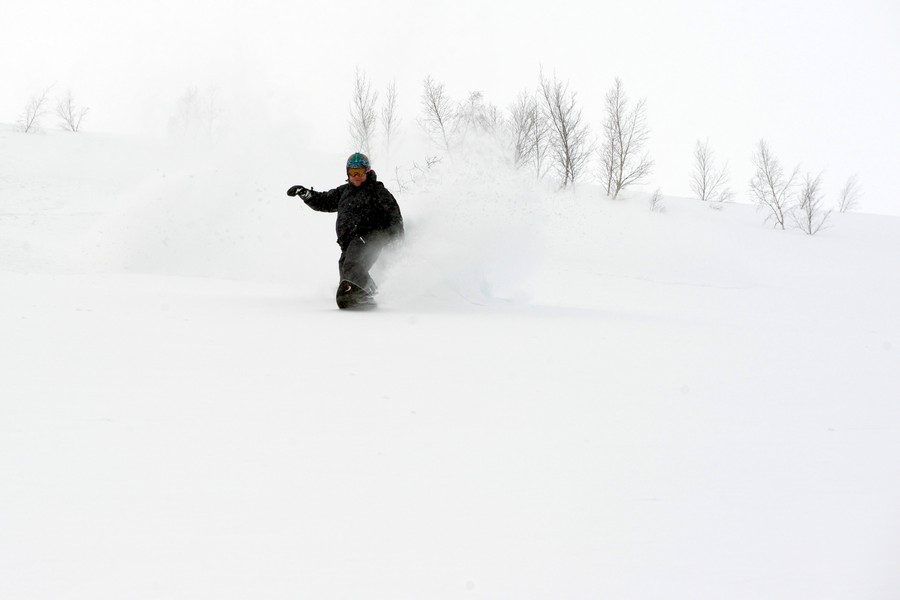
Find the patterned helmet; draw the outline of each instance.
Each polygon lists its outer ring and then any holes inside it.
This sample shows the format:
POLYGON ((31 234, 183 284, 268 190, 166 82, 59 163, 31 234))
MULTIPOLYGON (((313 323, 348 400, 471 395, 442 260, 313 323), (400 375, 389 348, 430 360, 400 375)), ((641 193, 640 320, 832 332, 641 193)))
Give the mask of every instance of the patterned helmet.
POLYGON ((348 159, 346 165, 346 169, 355 168, 364 168, 367 172, 371 169, 369 160, 367 156, 358 152, 351 155, 348 159))

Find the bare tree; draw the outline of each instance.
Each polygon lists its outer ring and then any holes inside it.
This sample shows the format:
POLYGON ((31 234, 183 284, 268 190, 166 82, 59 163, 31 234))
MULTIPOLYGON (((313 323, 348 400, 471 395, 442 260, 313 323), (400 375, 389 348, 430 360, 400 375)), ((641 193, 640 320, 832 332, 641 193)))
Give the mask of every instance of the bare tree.
POLYGON ((838 203, 838 212, 843 213, 854 210, 858 207, 861 195, 861 189, 859 183, 858 174, 853 174, 847 181, 841 191, 838 203))
POLYGON ((392 140, 398 132, 400 120, 397 110, 397 92, 396 81, 394 80, 388 84, 384 103, 381 109, 381 119, 382 129, 384 137, 385 153, 389 155, 392 140))
POLYGON ((49 86, 40 93, 31 97, 23 112, 19 117, 17 125, 19 130, 24 133, 32 133, 40 130, 40 119, 46 114, 48 109, 47 105, 49 93, 53 86, 49 86))
POLYGON ((198 90, 196 86, 192 85, 187 88, 182 96, 178 99, 175 110, 169 120, 169 126, 171 131, 177 136, 186 136, 197 127, 200 122, 200 102, 198 90))
POLYGON ((665 212, 665 207, 663 203, 663 199, 662 192, 661 188, 657 188, 654 192, 649 199, 649 207, 651 212, 665 212))
POLYGON ((451 149, 451 143, 453 136, 456 114, 453 104, 445 91, 443 84, 435 82, 430 75, 425 80, 423 93, 421 101, 424 113, 419 121, 420 125, 433 141, 444 148, 449 153, 451 149))
POLYGON ((491 102, 485 103, 479 116, 478 127, 481 131, 502 141, 507 128, 506 117, 503 110, 495 104, 491 102))
POLYGON ((394 181, 396 185, 396 194, 402 194, 407 190, 408 184, 406 180, 404 180, 402 175, 400 172, 400 167, 395 165, 395 174, 394 181))
POLYGON ((80 107, 76 105, 73 96, 72 91, 68 90, 65 96, 57 101, 56 112, 61 121, 60 125, 64 129, 73 132, 79 132, 82 120, 89 110, 87 107, 80 107))
POLYGON ((483 127, 485 120, 485 102, 483 93, 479 91, 474 91, 469 93, 467 99, 463 102, 461 102, 457 110, 457 125, 461 130, 464 137, 467 131, 483 127))
POLYGON ((437 165, 441 163, 441 158, 437 156, 425 156, 425 163, 424 167, 418 164, 418 162, 413 161, 413 166, 410 170, 410 172, 416 174, 413 179, 417 179, 425 176, 437 165))
POLYGON ((510 109, 509 132, 513 148, 514 166, 519 168, 534 161, 536 152, 535 143, 535 136, 537 108, 537 102, 534 96, 526 92, 521 92, 510 109))
POLYGON ((536 98, 529 110, 532 112, 531 118, 535 124, 533 131, 534 165, 536 177, 539 179, 545 176, 548 169, 547 164, 550 151, 550 142, 551 132, 549 122, 547 115, 536 98))
POLYGON ((721 167, 717 167, 712 151, 709 147, 708 141, 702 142, 696 141, 694 171, 691 176, 690 186, 700 201, 723 202, 728 201, 732 195, 731 190, 727 187, 728 179, 727 163, 721 167))
POLYGON ((437 156, 426 156, 424 167, 417 162, 413 162, 412 167, 405 170, 407 175, 405 176, 401 171, 400 167, 395 167, 395 174, 394 181, 398 190, 398 193, 402 193, 414 186, 418 186, 424 180, 429 176, 429 172, 433 169, 441 162, 441 158, 437 156))
POLYGON ((794 192, 800 167, 796 167, 790 176, 786 176, 783 167, 769 149, 765 140, 760 140, 757 151, 754 155, 753 160, 756 170, 750 184, 751 191, 758 206, 768 211, 766 221, 774 220, 775 226, 785 230, 785 219, 795 205, 794 192))
POLYGON ((617 139, 614 121, 607 117, 603 123, 603 138, 599 146, 598 153, 600 160, 600 183, 604 188, 607 197, 613 197, 616 185, 616 157, 617 139))
POLYGON ((814 178, 808 173, 799 195, 799 199, 796 209, 791 212, 791 217, 795 225, 809 235, 813 235, 823 229, 832 211, 828 210, 823 212, 822 207, 823 195, 821 191, 821 173, 814 178))
POLYGON ((498 107, 492 103, 486 101, 482 92, 475 91, 470 93, 466 101, 461 103, 456 111, 455 125, 459 134, 463 139, 469 132, 480 132, 494 135, 503 128, 504 120, 502 113, 498 107))
POLYGON ((219 89, 214 86, 209 86, 205 95, 198 98, 198 107, 199 121, 204 133, 211 139, 221 130, 224 111, 220 97, 219 89))
POLYGON ((549 124, 549 142, 555 168, 562 181, 561 186, 565 187, 576 182, 582 173, 589 160, 593 150, 589 136, 589 127, 583 118, 581 109, 576 105, 576 92, 569 92, 567 83, 560 82, 554 74, 553 80, 547 79, 541 72, 539 91, 544 110, 549 124))
POLYGON ((549 127, 546 116, 536 95, 523 90, 518 96, 515 102, 510 109, 510 116, 507 122, 507 126, 513 150, 515 168, 519 168, 529 165, 533 167, 537 178, 543 177, 548 149, 549 127))
POLYGON ((550 151, 550 142, 551 132, 548 118, 537 94, 531 95, 527 108, 529 121, 533 124, 530 134, 530 144, 533 151, 533 163, 535 174, 538 179, 542 178, 547 172, 548 155, 550 151))
POLYGON ((171 133, 180 138, 192 138, 197 139, 201 136, 205 136, 211 142, 221 127, 222 116, 224 112, 220 103, 218 89, 211 85, 202 94, 196 85, 190 85, 178 100, 175 109, 169 119, 169 126, 171 133))
POLYGON ((454 124, 457 132, 463 141, 467 134, 472 131, 478 131, 484 129, 485 120, 485 104, 483 92, 478 91, 469 92, 468 98, 464 101, 459 103, 455 113, 456 117, 454 124))
POLYGON ((646 99, 639 100, 633 108, 629 108, 629 101, 625 93, 621 79, 616 78, 613 86, 606 95, 606 117, 604 125, 604 140, 600 150, 601 164, 601 179, 606 184, 607 194, 615 198, 627 186, 644 182, 651 172, 654 163, 643 150, 649 138, 649 130, 646 119, 646 99))
POLYGON ((353 94, 350 109, 350 131, 354 146, 364 153, 369 154, 371 149, 371 144, 375 136, 377 116, 376 107, 378 95, 377 91, 373 90, 369 81, 365 74, 357 66, 353 94))

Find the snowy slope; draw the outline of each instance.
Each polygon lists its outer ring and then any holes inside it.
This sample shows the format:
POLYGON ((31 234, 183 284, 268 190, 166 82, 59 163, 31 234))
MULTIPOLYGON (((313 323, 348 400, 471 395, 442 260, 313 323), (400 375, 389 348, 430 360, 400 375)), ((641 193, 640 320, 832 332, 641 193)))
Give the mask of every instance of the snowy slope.
POLYGON ((17 599, 224 598, 849 598, 896 599, 900 553, 900 268, 900 219, 860 214, 834 215, 832 228, 814 237, 769 229, 752 207, 734 204, 717 211, 688 199, 666 198, 666 213, 650 213, 641 195, 612 203, 590 186, 564 193, 507 172, 489 151, 472 151, 422 175, 399 198, 410 231, 405 246, 380 264, 381 306, 375 313, 345 313, 333 305, 337 253, 331 215, 313 213, 283 193, 293 182, 330 188, 341 176, 290 157, 288 146, 171 147, 168 142, 88 134, 23 136, 5 129, 0 138, 0 597, 17 599))

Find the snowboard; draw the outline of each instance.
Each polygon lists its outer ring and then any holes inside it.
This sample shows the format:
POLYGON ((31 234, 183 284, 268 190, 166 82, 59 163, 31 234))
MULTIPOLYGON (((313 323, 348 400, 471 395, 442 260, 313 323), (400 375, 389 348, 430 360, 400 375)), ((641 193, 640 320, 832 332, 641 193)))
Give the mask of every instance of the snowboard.
POLYGON ((341 309, 370 309, 376 306, 373 295, 359 286, 347 280, 342 280, 339 285, 337 290, 336 297, 337 306, 341 309))

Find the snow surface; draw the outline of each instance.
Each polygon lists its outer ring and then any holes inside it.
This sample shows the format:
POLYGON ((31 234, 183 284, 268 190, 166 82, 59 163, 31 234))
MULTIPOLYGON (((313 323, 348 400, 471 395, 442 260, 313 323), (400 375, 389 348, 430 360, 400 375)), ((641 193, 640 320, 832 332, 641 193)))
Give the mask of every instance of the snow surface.
POLYGON ((833 215, 831 228, 814 237, 768 228, 753 207, 732 203, 717 211, 690 199, 666 198, 664 213, 651 213, 643 195, 610 202, 591 186, 564 192, 507 171, 489 150, 472 150, 419 175, 399 197, 409 232, 406 243, 379 263, 380 308, 363 314, 338 311, 333 303, 337 258, 332 215, 315 213, 283 193, 294 182, 326 189, 340 183, 340 171, 298 166, 285 145, 232 144, 216 149, 97 133, 22 135, 4 127, 0 142, 0 599, 578 598, 643 599, 894 599, 900 597, 900 218, 858 214, 833 215))

